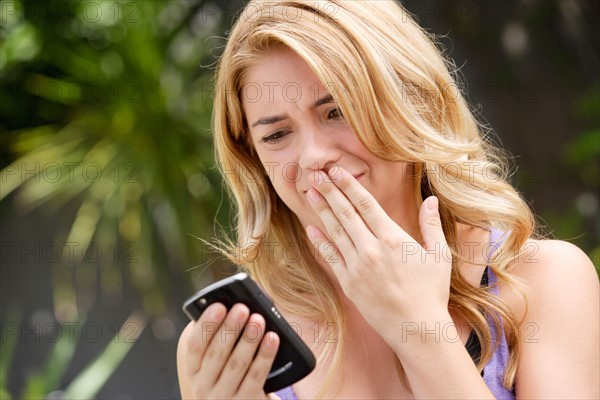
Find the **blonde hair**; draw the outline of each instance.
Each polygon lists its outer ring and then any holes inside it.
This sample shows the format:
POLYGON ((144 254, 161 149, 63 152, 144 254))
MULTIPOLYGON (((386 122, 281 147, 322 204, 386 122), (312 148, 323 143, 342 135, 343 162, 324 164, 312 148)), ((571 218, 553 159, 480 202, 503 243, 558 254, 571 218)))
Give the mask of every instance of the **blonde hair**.
POLYGON ((246 179, 225 173, 226 182, 237 205, 237 236, 230 249, 231 258, 242 265, 272 295, 279 307, 303 318, 316 321, 335 321, 340 327, 337 344, 326 348, 327 357, 333 354, 334 366, 339 365, 344 344, 345 317, 341 301, 320 265, 298 219, 276 194, 252 146, 240 99, 245 72, 274 49, 285 47, 298 54, 326 86, 342 109, 346 120, 369 151, 386 160, 407 162, 412 166, 418 206, 430 194, 438 197, 443 228, 453 253, 450 306, 467 319, 480 339, 482 352, 478 367, 481 371, 495 350, 486 316, 491 315, 500 335, 500 317, 509 328, 510 356, 504 384, 512 387, 515 378, 519 323, 505 302, 484 288, 474 287, 465 280, 456 266, 460 258, 456 248, 457 223, 488 229, 493 227, 506 232, 506 237, 489 264, 501 284, 519 288, 519 283, 507 269, 534 230, 534 218, 528 207, 508 181, 508 169, 498 151, 488 142, 487 131, 475 119, 450 72, 453 66, 436 46, 435 40, 420 27, 399 4, 392 1, 270 1, 251 1, 240 15, 231 32, 217 69, 213 119, 216 156, 220 166, 226 169, 244 168, 246 179), (285 250, 292 243, 296 248, 295 258, 286 257, 285 250))

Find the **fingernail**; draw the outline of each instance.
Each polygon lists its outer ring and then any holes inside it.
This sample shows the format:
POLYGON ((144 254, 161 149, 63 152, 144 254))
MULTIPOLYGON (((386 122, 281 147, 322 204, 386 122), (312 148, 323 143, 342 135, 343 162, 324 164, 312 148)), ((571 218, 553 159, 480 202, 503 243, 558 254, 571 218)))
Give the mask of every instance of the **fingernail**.
POLYGON ((210 306, 207 310, 209 318, 213 320, 221 319, 222 317, 223 312, 222 307, 215 303, 210 306))
POLYGON ((260 327, 257 322, 250 322, 248 325, 247 330, 248 336, 252 338, 256 338, 260 337, 261 332, 260 327))
POLYGON ((244 320, 247 312, 245 308, 247 306, 235 305, 231 311, 233 320, 238 322, 244 320))
POLYGON ((279 343, 279 338, 277 334, 275 332, 269 331, 265 336, 264 341, 265 339, 266 345, 267 347, 272 348, 277 347, 279 343))
POLYGON ((309 237, 309 238, 313 239, 315 238, 317 234, 317 230, 312 226, 308 226, 306 229, 307 234, 309 237))
POLYGON ((321 197, 320 193, 315 189, 311 188, 312 189, 309 189, 307 193, 308 197, 311 201, 316 201, 320 199, 321 197))
POLYGON ((432 195, 430 200, 428 200, 428 208, 429 210, 434 211, 438 209, 438 201, 437 197, 433 196, 432 195))

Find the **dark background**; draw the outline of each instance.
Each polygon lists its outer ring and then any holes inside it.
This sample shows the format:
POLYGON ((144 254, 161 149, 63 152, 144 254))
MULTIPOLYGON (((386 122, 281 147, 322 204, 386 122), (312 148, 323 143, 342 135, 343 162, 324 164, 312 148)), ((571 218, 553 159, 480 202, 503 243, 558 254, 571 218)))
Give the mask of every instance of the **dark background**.
MULTIPOLYGON (((0 398, 178 398, 175 358, 177 338, 187 321, 179 306, 194 290, 233 270, 198 240, 229 233, 230 207, 214 165, 210 127, 213 64, 225 43, 223 38, 242 2, 156 1, 0 1, 0 233, 0 323, 0 398)), ((600 137, 599 6, 597 1, 441 1, 404 2, 425 28, 436 36, 454 62, 468 98, 480 117, 496 131, 496 140, 512 155, 513 183, 523 194, 550 235, 577 244, 589 254, 598 269, 600 259, 598 202, 600 137)))

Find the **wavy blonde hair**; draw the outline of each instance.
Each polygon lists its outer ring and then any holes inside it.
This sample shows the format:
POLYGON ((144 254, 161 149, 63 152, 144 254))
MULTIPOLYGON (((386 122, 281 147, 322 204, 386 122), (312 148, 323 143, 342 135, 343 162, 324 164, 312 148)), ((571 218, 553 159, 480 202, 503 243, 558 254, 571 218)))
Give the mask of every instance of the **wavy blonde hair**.
POLYGON ((252 145, 240 98, 246 71, 276 49, 284 47, 298 54, 326 86, 340 106, 348 123, 368 150, 382 159, 409 163, 412 167, 418 206, 429 195, 438 196, 444 233, 453 252, 453 263, 449 307, 466 318, 480 339, 482 351, 478 367, 481 371, 495 351, 486 315, 492 316, 500 334, 500 318, 509 328, 510 358, 504 381, 505 386, 512 387, 515 378, 519 323, 507 304, 484 287, 474 287, 465 280, 456 266, 460 259, 456 246, 458 222, 485 229, 496 228, 506 232, 506 238, 489 263, 501 284, 520 289, 518 281, 507 269, 534 230, 534 218, 529 208, 508 181, 508 170, 500 154, 489 142, 488 131, 476 120, 451 73, 453 66, 442 54, 434 38, 425 32, 400 5, 392 1, 321 1, 269 0, 249 2, 236 21, 217 67, 213 121, 216 156, 237 207, 237 237, 230 244, 229 255, 263 285, 282 309, 312 321, 334 321, 340 327, 337 344, 328 347, 323 354, 334 355, 330 379, 341 360, 346 325, 342 302, 320 265, 298 219, 276 194, 252 145), (240 168, 244 170, 242 178, 227 171, 240 168), (291 243, 295 249, 294 258, 285 253, 291 243))

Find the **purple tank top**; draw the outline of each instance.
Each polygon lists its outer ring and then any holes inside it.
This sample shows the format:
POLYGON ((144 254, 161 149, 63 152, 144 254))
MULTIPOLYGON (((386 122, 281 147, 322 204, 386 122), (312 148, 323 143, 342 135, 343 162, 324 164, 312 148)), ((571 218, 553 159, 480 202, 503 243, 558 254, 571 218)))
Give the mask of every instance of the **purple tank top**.
MULTIPOLYGON (((509 356, 508 347, 504 330, 500 317, 501 329, 500 336, 500 341, 496 350, 493 354, 489 362, 485 365, 483 378, 488 387, 497 400, 510 400, 515 399, 514 389, 508 389, 503 386, 503 379, 509 356)), ((490 250, 488 254, 488 261, 505 239, 503 231, 492 228, 490 234, 490 250)), ((492 294, 499 296, 499 287, 496 285, 497 277, 490 268, 487 268, 488 272, 488 283, 490 286, 492 294)), ((496 343, 496 329, 492 318, 488 314, 487 319, 491 330, 492 348, 496 343)))
MULTIPOLYGON (((514 390, 507 389, 502 385, 504 374, 508 360, 508 346, 506 340, 504 329, 502 327, 500 335, 500 342, 496 350, 493 354, 489 362, 485 365, 483 375, 484 381, 497 400, 515 400, 515 395, 514 390)), ((502 231, 492 228, 490 235, 490 250, 488 253, 488 261, 491 256, 498 248, 504 240, 502 231)), ((291 386, 275 392, 278 397, 283 400, 299 400, 291 386)), ((497 281, 497 277, 490 268, 487 268, 488 276, 488 283, 490 286, 491 293, 497 296, 499 295, 499 287, 495 285, 497 281)), ((491 330, 492 346, 495 346, 496 332, 492 317, 488 315, 487 319, 491 330)))

